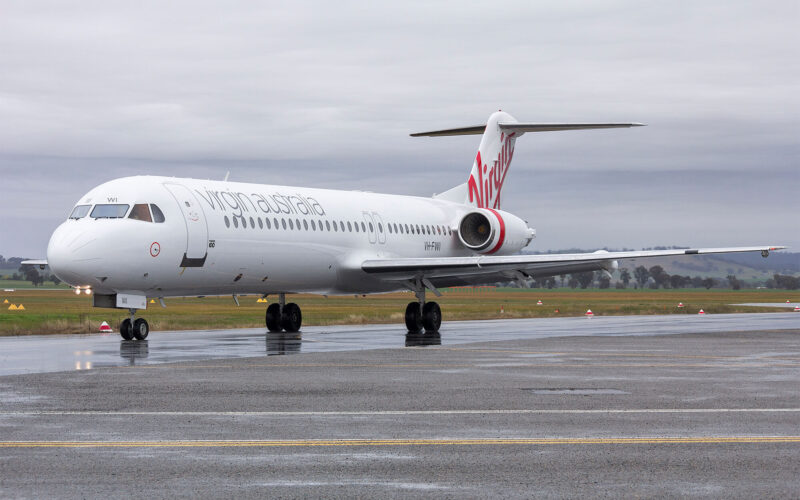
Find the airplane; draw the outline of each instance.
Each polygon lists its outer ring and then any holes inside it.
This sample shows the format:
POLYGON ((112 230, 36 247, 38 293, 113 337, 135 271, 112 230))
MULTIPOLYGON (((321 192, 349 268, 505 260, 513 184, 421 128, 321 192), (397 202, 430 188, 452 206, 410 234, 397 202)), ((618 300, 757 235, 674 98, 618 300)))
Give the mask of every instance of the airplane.
POLYGON ((759 251, 763 256, 785 247, 771 246, 611 252, 547 255, 519 254, 537 235, 524 219, 501 209, 501 197, 518 137, 531 132, 638 127, 639 123, 520 123, 506 112, 497 111, 482 125, 417 133, 410 136, 483 135, 467 182, 430 198, 363 192, 154 176, 136 176, 115 179, 95 187, 78 200, 67 219, 56 228, 49 241, 46 260, 29 260, 24 264, 49 265, 53 273, 80 293, 92 294, 94 307, 127 309, 131 316, 122 321, 119 330, 123 340, 146 339, 150 325, 135 312, 147 309, 148 299, 182 296, 230 295, 255 294, 279 298, 265 309, 265 325, 270 332, 298 332, 302 324, 301 307, 285 300, 288 294, 311 293, 327 295, 384 293, 405 290, 417 296, 405 309, 405 324, 410 334, 437 333, 443 320, 439 304, 425 299, 428 291, 439 297, 443 287, 485 284, 512 279, 524 286, 531 279, 578 272, 617 269, 619 260, 666 256, 759 251))

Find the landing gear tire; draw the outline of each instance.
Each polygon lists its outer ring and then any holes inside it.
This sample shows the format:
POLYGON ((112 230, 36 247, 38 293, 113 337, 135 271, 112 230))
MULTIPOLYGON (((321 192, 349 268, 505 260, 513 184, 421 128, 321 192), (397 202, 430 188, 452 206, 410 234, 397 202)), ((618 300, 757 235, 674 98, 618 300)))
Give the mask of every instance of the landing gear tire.
POLYGON ((282 331, 281 321, 280 304, 274 303, 268 306, 265 317, 266 325, 269 331, 274 333, 282 331))
POLYGON ((302 323, 302 316, 300 308, 296 303, 288 303, 283 308, 281 316, 281 325, 286 332, 294 333, 299 331, 302 323))
POLYGON ((127 318, 120 323, 119 330, 122 339, 127 340, 133 340, 132 324, 131 319, 127 318))
POLYGON ((422 322, 425 329, 426 333, 437 333, 440 327, 442 317, 441 314, 441 310, 439 306, 436 302, 426 302, 422 309, 422 322))
POLYGON ((418 302, 410 302, 407 306, 405 313, 405 322, 409 333, 414 334, 418 334, 421 330, 423 326, 422 315, 420 305, 418 302))
POLYGON ((142 318, 137 318, 133 323, 131 331, 132 335, 138 340, 145 340, 149 333, 149 325, 146 320, 142 318))

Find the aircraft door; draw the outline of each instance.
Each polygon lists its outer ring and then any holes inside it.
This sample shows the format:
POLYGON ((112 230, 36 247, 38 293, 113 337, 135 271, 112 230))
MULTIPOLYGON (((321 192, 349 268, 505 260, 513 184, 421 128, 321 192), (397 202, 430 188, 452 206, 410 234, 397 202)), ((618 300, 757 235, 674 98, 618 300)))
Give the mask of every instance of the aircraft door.
POLYGON ((381 217, 377 212, 372 212, 372 216, 376 224, 377 240, 379 244, 386 244, 386 229, 381 217))
POLYGON ((370 213, 366 211, 362 212, 367 231, 370 244, 375 244, 377 241, 377 229, 375 221, 370 213))
POLYGON ((208 230, 207 221, 203 209, 197 199, 191 191, 183 185, 172 183, 163 184, 176 200, 182 212, 187 234, 187 245, 180 267, 202 267, 207 259, 208 230))

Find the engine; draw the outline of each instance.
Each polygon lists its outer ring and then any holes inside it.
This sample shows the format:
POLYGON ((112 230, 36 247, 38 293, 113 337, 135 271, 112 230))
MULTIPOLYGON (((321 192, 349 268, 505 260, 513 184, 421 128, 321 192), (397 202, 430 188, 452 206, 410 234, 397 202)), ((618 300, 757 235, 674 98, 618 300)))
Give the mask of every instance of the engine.
POLYGON ((469 249, 482 254, 512 254, 517 252, 528 245, 535 235, 535 230, 528 227, 525 221, 509 213, 498 210, 488 209, 477 209, 463 216, 458 226, 458 235, 462 244, 469 249))

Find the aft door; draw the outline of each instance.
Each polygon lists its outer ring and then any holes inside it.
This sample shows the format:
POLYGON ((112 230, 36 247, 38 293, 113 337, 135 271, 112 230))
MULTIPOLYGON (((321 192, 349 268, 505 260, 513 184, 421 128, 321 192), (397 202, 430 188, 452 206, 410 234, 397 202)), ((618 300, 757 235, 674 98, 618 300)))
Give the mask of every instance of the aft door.
POLYGON ((208 235, 208 229, 205 214, 197 199, 191 191, 183 185, 172 183, 163 184, 176 200, 182 212, 187 234, 187 245, 180 267, 202 267, 207 257, 208 235))

